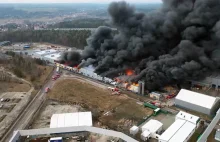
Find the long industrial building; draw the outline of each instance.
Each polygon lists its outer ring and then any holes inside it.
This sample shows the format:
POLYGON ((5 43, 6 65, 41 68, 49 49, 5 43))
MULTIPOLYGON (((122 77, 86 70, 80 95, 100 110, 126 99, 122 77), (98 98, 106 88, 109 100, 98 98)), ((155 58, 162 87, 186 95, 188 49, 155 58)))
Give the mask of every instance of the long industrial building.
POLYGON ((199 123, 200 118, 194 115, 192 115, 188 113, 180 111, 176 116, 176 119, 174 123, 159 137, 159 142, 187 142, 195 131, 198 126, 198 121, 199 123))
POLYGON ((54 114, 52 115, 50 123, 50 128, 61 128, 65 127, 82 126, 92 126, 92 113, 90 112, 78 112, 74 113, 70 113, 54 114))
POLYGON ((195 92, 184 89, 181 89, 177 96, 176 95, 175 101, 175 105, 182 108, 195 111, 209 115, 215 114, 215 111, 218 109, 219 105, 219 99, 214 97, 210 96, 195 92))

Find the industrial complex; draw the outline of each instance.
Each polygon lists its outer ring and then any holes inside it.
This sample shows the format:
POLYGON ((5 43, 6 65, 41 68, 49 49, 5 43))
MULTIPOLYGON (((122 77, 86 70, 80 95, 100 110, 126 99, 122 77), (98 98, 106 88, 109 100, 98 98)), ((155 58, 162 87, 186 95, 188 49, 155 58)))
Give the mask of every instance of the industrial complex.
MULTIPOLYGON (((26 48, 20 51, 15 51, 29 57, 46 61, 50 66, 54 66, 56 74, 52 78, 53 83, 56 83, 56 80, 60 80, 60 76, 71 77, 67 75, 67 73, 79 77, 84 78, 97 83, 106 85, 106 89, 111 92, 111 94, 117 97, 122 97, 122 94, 131 93, 136 97, 133 98, 137 104, 141 105, 143 109, 147 108, 152 110, 152 114, 146 116, 139 120, 126 126, 127 131, 120 131, 107 129, 103 126, 97 126, 97 122, 93 118, 93 112, 86 110, 81 112, 53 113, 50 117, 49 127, 24 130, 16 130, 10 140, 10 142, 19 142, 35 140, 39 140, 42 138, 47 139, 52 142, 57 141, 61 141, 65 142, 69 139, 77 138, 82 140, 85 139, 89 141, 94 134, 102 135, 113 141, 125 141, 130 142, 135 141, 181 142, 194 141, 196 136, 196 140, 203 142, 203 139, 207 140, 207 136, 213 131, 214 127, 211 126, 217 126, 218 113, 216 113, 219 108, 219 104, 220 102, 219 97, 207 95, 202 93, 185 89, 177 90, 178 89, 169 88, 167 92, 154 91, 148 93, 145 89, 145 82, 141 80, 136 83, 129 83, 118 78, 110 78, 104 77, 94 72, 94 66, 81 67, 83 68, 69 66, 68 64, 61 64, 59 61, 63 52, 68 51, 68 48, 56 48, 49 46, 50 47, 36 48, 32 49, 26 48), (203 127, 206 117, 215 117, 215 122, 213 122, 206 124, 207 129, 201 133, 201 139, 195 135, 200 128, 203 127), (199 113, 199 116, 193 114, 194 112, 199 113), (142 97, 142 101, 135 98, 142 97), (64 75, 60 73, 64 71, 64 75)), ((101 113, 102 117, 118 117, 113 115, 118 107, 101 113)), ((216 129, 215 134, 215 139, 219 140, 219 129, 216 129)), ((44 93, 47 94, 52 88, 47 87, 44 93)))

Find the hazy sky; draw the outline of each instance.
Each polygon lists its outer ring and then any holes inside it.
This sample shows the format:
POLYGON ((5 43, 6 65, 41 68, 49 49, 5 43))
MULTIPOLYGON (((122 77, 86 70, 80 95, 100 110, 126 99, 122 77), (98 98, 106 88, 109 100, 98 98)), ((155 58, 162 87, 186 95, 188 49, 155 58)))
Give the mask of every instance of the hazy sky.
MULTIPOLYGON (((0 3, 108 3, 112 1, 119 1, 117 0, 0 0, 0 3)), ((158 3, 162 1, 163 0, 124 0, 130 3, 158 3)))

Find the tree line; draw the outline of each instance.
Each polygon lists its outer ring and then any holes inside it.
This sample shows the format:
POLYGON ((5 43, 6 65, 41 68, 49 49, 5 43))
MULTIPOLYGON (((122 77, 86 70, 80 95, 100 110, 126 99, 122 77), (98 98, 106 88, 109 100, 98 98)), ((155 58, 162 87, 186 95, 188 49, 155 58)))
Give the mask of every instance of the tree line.
POLYGON ((12 31, 0 32, 0 41, 22 42, 47 42, 55 44, 59 44, 61 45, 79 48, 83 49, 86 44, 86 40, 89 36, 91 33, 91 31, 83 30, 78 31, 78 30, 63 31, 61 30, 44 30, 46 31, 41 30, 37 31, 29 30, 21 30, 17 31, 12 31))
POLYGON ((79 19, 71 21, 65 21, 52 25, 49 26, 49 28, 96 28, 102 25, 105 26, 103 25, 107 25, 107 22, 106 24, 104 19, 95 18, 91 18, 89 19, 79 19))

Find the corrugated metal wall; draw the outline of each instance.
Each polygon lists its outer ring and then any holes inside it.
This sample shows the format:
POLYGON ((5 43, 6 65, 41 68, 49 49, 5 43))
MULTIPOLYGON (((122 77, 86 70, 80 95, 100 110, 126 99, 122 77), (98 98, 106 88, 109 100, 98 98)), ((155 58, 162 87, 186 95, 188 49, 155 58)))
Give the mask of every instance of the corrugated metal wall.
POLYGON ((176 106, 190 110, 192 110, 203 113, 209 115, 210 115, 211 111, 211 110, 197 105, 186 102, 178 99, 175 99, 175 104, 176 106))

